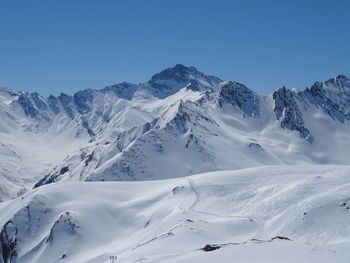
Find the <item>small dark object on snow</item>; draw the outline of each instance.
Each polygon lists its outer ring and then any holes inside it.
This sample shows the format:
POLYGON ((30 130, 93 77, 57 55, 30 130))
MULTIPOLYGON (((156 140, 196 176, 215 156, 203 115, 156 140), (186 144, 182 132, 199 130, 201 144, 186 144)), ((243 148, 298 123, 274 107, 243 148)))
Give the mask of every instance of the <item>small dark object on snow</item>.
POLYGON ((273 240, 278 239, 283 240, 287 240, 291 241, 292 240, 287 237, 283 236, 276 236, 270 239, 273 240))
POLYGON ((94 156, 94 152, 93 152, 89 155, 88 155, 86 160, 85 161, 85 167, 89 165, 88 164, 92 161, 94 156))
POLYGON ((177 186, 172 189, 173 194, 176 194, 177 190, 178 192, 179 190, 184 188, 184 186, 177 186))
POLYGON ((222 246, 217 245, 213 245, 207 244, 207 246, 206 244, 202 250, 205 250, 203 251, 208 252, 216 250, 220 248, 222 246))
POLYGON ((151 220, 146 220, 148 221, 144 224, 144 228, 146 228, 149 224, 151 220))

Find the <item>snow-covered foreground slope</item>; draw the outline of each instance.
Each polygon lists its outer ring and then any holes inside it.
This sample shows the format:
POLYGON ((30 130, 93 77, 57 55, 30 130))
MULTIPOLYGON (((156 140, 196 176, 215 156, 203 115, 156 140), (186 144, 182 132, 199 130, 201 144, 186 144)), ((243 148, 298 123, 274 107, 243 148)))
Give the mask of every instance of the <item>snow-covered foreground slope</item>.
POLYGON ((30 191, 20 198, 0 204, 1 248, 2 257, 0 262, 47 262, 110 262, 110 256, 117 256, 117 262, 219 262, 348 262, 350 255, 350 166, 298 166, 267 166, 240 170, 216 172, 160 181, 120 182, 59 183, 43 186, 30 191))

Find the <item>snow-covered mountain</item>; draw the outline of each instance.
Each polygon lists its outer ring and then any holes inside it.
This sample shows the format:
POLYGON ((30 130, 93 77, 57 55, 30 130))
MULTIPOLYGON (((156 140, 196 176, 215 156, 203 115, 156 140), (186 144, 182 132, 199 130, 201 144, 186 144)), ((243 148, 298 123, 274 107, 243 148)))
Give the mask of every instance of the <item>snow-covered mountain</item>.
POLYGON ((163 99, 146 99, 138 97, 126 102, 123 109, 111 119, 104 129, 93 137, 89 143, 67 157, 65 161, 59 164, 36 184, 36 186, 59 181, 112 181, 165 179, 210 171, 245 168, 255 166, 277 164, 349 164, 349 142, 340 138, 347 138, 350 130, 346 99, 340 97, 348 95, 342 89, 350 89, 347 78, 340 76, 326 82, 320 86, 324 93, 315 93, 314 86, 304 91, 296 91, 282 88, 270 95, 257 94, 241 84, 234 82, 223 82, 212 88, 202 91, 194 91, 186 87, 163 99), (138 119, 131 126, 126 125, 124 121, 138 119))
POLYGON ((156 74, 147 82, 135 84, 125 82, 96 90, 82 90, 72 95, 62 94, 45 98, 36 93, 16 91, 0 87, 0 216, 0 263, 43 262, 209 262, 216 260, 223 262, 299 262, 347 262, 349 257, 349 204, 350 139, 350 78, 341 75, 324 82, 318 82, 304 90, 290 90, 284 87, 268 95, 258 94, 242 84, 234 81, 227 81, 199 72, 196 68, 177 65, 156 74))
POLYGON ((282 164, 349 164, 350 142, 347 138, 350 130, 350 78, 340 75, 323 83, 317 82, 311 87, 301 91, 282 88, 270 95, 257 94, 242 84, 232 81, 223 81, 216 77, 203 74, 193 67, 178 65, 154 75, 148 82, 136 84, 124 83, 109 86, 100 90, 82 90, 71 96, 64 94, 45 98, 35 93, 19 92, 0 87, 0 149, 3 157, 0 161, 1 176, 0 198, 5 200, 21 194, 30 188, 57 181, 117 181, 165 179, 211 171, 244 168, 263 165, 282 164))

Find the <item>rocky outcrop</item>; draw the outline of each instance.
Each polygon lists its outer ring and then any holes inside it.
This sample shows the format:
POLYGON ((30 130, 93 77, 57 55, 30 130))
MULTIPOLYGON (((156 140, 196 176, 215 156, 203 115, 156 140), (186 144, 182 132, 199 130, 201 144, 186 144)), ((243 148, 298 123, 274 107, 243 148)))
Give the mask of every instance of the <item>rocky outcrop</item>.
POLYGON ((10 220, 5 224, 0 233, 1 252, 3 261, 5 263, 14 263, 17 256, 17 231, 18 233, 17 226, 10 220))
POLYGON ((284 87, 273 93, 273 98, 275 102, 274 112, 277 118, 280 122, 282 128, 291 130, 299 132, 300 137, 305 139, 312 143, 314 139, 309 130, 305 127, 302 113, 301 112, 297 103, 297 94, 290 90, 284 87))
POLYGON ((56 169, 55 169, 50 173, 48 174, 40 180, 34 185, 34 188, 36 188, 40 186, 45 184, 49 184, 55 182, 61 176, 69 171, 69 166, 65 166, 56 171, 56 169))
POLYGON ((50 230, 50 234, 48 236, 46 240, 46 243, 53 245, 55 240, 55 236, 58 235, 64 235, 73 236, 78 233, 77 232, 79 228, 79 225, 77 221, 73 218, 71 212, 69 211, 65 211, 67 212, 62 213, 52 226, 50 230))
POLYGON ((216 101, 221 108, 226 104, 230 104, 235 107, 239 109, 243 114, 245 116, 253 117, 254 118, 259 117, 259 100, 257 94, 242 84, 233 81, 229 81, 220 84, 216 92, 213 93, 213 95, 209 95, 213 98, 210 100, 216 101))
POLYGON ((304 99, 309 103, 321 109, 334 119, 343 122, 350 119, 350 78, 343 75, 338 75, 338 76, 325 82, 315 82, 312 86, 301 93, 304 99))
POLYGON ((194 67, 188 67, 178 64, 171 68, 168 68, 154 75, 146 84, 146 86, 150 87, 153 95, 159 98, 164 98, 176 92, 180 89, 185 87, 194 91, 202 91, 209 90, 217 86, 222 80, 214 76, 208 76, 199 71, 194 67))

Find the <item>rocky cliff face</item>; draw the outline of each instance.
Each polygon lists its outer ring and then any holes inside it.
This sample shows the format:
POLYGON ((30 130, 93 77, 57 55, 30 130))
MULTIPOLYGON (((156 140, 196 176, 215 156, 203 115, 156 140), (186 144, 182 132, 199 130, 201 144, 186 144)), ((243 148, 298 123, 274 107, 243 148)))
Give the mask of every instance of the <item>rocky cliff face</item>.
POLYGON ((343 122, 350 119, 350 78, 343 75, 339 75, 323 83, 321 82, 317 82, 309 88, 302 92, 302 96, 311 104, 321 109, 334 119, 343 122))
POLYGON ((284 87, 273 93, 273 98, 275 102, 274 112, 275 112, 277 119, 281 122, 281 127, 290 130, 299 132, 301 138, 307 139, 311 144, 314 139, 310 132, 305 126, 302 113, 301 112, 297 102, 299 99, 298 94, 284 87))
POLYGON ((242 84, 233 81, 224 82, 220 83, 214 91, 209 93, 208 100, 217 104, 221 107, 224 107, 224 105, 229 104, 238 109, 242 112, 244 116, 247 116, 255 118, 259 117, 259 99, 257 94, 242 84))

